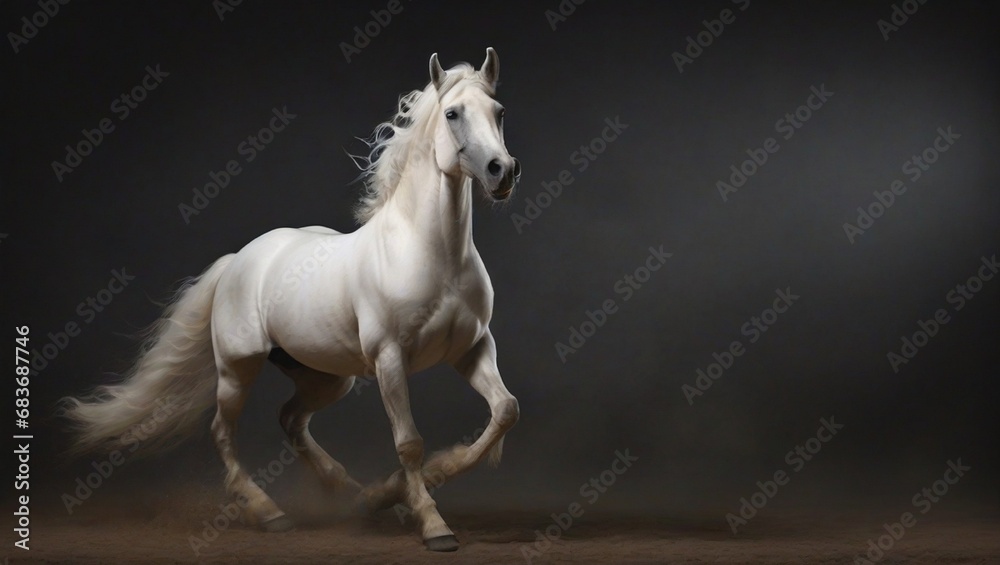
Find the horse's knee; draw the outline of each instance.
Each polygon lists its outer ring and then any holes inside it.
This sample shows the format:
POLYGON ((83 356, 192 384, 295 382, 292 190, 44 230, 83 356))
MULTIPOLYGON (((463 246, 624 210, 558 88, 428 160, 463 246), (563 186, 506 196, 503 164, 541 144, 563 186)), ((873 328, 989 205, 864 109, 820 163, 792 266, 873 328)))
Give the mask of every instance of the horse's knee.
POLYGON ((509 429, 515 425, 519 418, 519 404, 515 397, 511 396, 498 403, 493 412, 493 417, 497 424, 505 430, 509 429))

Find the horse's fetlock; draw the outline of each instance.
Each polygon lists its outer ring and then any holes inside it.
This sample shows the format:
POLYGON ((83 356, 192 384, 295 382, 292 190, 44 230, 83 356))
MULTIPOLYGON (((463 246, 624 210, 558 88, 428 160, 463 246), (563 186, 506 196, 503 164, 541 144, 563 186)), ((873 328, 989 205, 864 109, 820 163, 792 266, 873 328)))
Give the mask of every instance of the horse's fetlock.
POLYGON ((404 466, 408 464, 418 464, 422 461, 424 452, 424 443, 422 438, 418 437, 417 438, 404 441, 397 445, 397 453, 404 466))

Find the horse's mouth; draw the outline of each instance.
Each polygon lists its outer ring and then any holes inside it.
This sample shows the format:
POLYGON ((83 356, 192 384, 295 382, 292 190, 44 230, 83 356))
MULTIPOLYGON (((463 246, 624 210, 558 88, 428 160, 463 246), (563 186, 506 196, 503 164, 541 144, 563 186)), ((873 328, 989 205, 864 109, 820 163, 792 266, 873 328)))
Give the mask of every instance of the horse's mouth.
POLYGON ((513 183, 505 188, 499 188, 494 191, 490 191, 490 197, 497 201, 502 201, 507 199, 513 192, 514 185, 513 183))
POLYGON ((515 159, 513 168, 504 176, 495 190, 489 191, 490 196, 497 201, 506 200, 512 193, 518 184, 520 178, 521 170, 519 161, 515 159))

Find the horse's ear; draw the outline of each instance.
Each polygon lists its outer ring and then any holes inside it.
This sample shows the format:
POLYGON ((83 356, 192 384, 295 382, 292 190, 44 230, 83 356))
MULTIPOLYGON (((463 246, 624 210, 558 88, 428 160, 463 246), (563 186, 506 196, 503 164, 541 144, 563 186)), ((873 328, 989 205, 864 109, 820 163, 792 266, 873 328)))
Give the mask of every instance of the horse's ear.
POLYGON ((436 89, 440 89, 445 77, 445 72, 439 62, 437 53, 435 53, 430 57, 429 66, 430 78, 436 89))
POLYGON ((497 84, 499 72, 499 59, 496 51, 491 46, 487 50, 487 56, 479 72, 480 72, 484 79, 494 88, 497 84))

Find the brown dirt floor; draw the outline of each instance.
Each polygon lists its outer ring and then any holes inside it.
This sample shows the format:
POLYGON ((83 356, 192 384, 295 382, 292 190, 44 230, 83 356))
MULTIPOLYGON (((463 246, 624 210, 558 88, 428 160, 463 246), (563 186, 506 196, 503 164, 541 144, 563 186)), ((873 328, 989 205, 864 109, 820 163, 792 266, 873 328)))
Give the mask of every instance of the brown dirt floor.
MULTIPOLYGON (((203 522, 219 514, 215 496, 167 496, 152 504, 125 497, 93 504, 70 516, 60 510, 33 518, 30 552, 6 548, 8 563, 226 563, 357 563, 361 564, 390 563, 597 563, 852 564, 866 549, 867 540, 882 534, 882 522, 892 519, 892 512, 782 512, 777 509, 756 517, 735 537, 719 516, 666 518, 595 512, 582 515, 557 540, 526 560, 524 548, 533 548, 537 531, 551 525, 550 511, 488 511, 469 513, 441 512, 462 543, 458 552, 441 554, 425 551, 410 522, 402 523, 391 510, 372 518, 333 516, 308 510, 288 511, 298 524, 293 532, 263 533, 234 522, 196 556, 189 538, 202 532, 203 522)), ((877 563, 1000 565, 1000 516, 994 511, 945 514, 942 508, 922 517, 877 563)))

